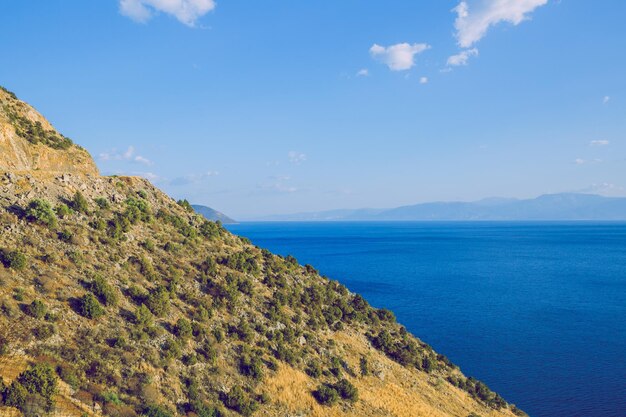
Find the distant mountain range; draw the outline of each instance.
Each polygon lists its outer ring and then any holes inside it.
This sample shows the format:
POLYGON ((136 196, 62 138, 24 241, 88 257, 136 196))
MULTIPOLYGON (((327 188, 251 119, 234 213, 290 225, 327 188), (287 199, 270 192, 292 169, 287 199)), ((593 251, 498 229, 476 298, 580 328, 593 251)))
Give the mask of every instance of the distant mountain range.
POLYGON ((221 221, 222 224, 233 224, 237 223, 237 221, 216 210, 206 206, 200 205, 192 205, 195 211, 203 216, 208 220, 213 221, 221 221))
POLYGON ((626 220, 626 198, 606 197, 590 194, 562 193, 544 195, 531 199, 490 198, 474 202, 434 202, 405 206, 389 209, 349 209, 267 216, 255 220, 268 221, 430 221, 514 220, 626 220))

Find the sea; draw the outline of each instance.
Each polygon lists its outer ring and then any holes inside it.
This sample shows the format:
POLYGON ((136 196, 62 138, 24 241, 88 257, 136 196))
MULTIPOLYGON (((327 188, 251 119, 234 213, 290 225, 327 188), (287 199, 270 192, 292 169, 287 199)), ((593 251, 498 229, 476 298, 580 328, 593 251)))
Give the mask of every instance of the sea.
POLYGON ((466 375, 478 378, 531 416, 541 417, 606 416, 626 416, 626 223, 546 222, 252 222, 226 226, 234 233, 249 238, 255 244, 279 254, 295 256, 301 264, 311 264, 324 275, 341 282, 353 292, 362 294, 373 306, 392 310, 409 331, 451 359, 466 375))

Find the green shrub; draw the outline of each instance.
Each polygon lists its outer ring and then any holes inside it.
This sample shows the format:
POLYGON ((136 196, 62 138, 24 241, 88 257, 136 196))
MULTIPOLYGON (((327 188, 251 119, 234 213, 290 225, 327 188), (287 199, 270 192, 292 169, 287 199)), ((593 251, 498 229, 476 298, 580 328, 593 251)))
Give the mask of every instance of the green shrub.
POLYGON ((60 203, 55 207, 55 211, 57 215, 58 216, 62 218, 63 218, 71 214, 71 210, 70 209, 66 204, 62 203, 60 203))
POLYGON ((73 239, 73 235, 70 231, 66 230, 62 230, 64 231, 58 232, 58 238, 62 241, 66 243, 71 243, 73 239))
POLYGON ((247 394, 243 388, 239 386, 234 386, 225 396, 224 400, 224 404, 229 408, 236 411, 245 416, 249 416, 253 414, 258 408, 258 403, 247 394))
POLYGON ((25 312, 29 315, 37 319, 42 319, 46 314, 47 309, 45 305, 42 301, 38 300, 34 300, 33 302, 25 307, 25 312))
POLYGON ((77 265, 81 265, 84 261, 84 257, 82 253, 76 250, 71 250, 66 253, 66 255, 73 263, 77 265))
POLYGON ((155 248, 154 240, 153 242, 151 239, 148 239, 144 241, 142 245, 144 248, 150 252, 154 252, 155 248))
POLYGON ((199 231, 201 235, 208 239, 211 239, 219 236, 223 230, 221 226, 217 222, 213 222, 206 220, 199 226, 199 231))
POLYGON ((305 371, 308 375, 314 378, 319 378, 322 374, 322 369, 318 361, 314 360, 310 362, 309 363, 305 371))
POLYGON ((40 363, 35 365, 30 369, 20 374, 17 380, 26 390, 29 394, 38 394, 50 401, 57 391, 57 386, 58 378, 54 370, 49 364, 40 363))
POLYGON ((79 301, 78 306, 78 312, 83 316, 90 319, 96 319, 100 317, 105 313, 104 309, 101 305, 96 297, 92 293, 88 293, 82 297, 79 301))
POLYGON ((184 318, 180 318, 177 322, 174 328, 174 333, 182 340, 186 340, 192 336, 192 327, 190 322, 184 318))
POLYGON ((254 336, 254 332, 247 321, 242 318, 237 326, 230 326, 229 331, 230 334, 235 334, 241 340, 245 342, 250 342, 254 336))
POLYGON ((94 295, 104 304, 107 306, 113 306, 117 304, 118 300, 118 296, 116 291, 104 278, 100 276, 96 276, 89 286, 94 295))
POLYGON ((108 392, 104 392, 101 396, 103 402, 112 404, 117 405, 121 405, 122 403, 118 396, 116 392, 110 391, 106 391, 108 392))
POLYGON ((339 398, 339 394, 336 389, 332 386, 328 384, 321 384, 316 391, 312 392, 315 398, 321 405, 326 405, 330 406, 336 403, 339 398))
POLYGON ((234 254, 220 259, 219 263, 224 265, 234 270, 246 273, 256 274, 261 270, 254 254, 246 250, 247 251, 238 252, 234 254))
POLYGON ((362 376, 369 376, 371 373, 370 366, 368 361, 367 358, 363 357, 361 357, 360 360, 360 371, 362 376))
POLYGON ((70 207, 75 211, 81 213, 87 214, 89 211, 89 207, 88 203, 86 199, 80 191, 77 191, 70 202, 70 207))
POLYGON ((212 366, 215 364, 217 357, 217 351, 207 340, 199 350, 198 348, 198 353, 203 356, 204 359, 207 364, 212 366))
POLYGON ((5 267, 17 270, 21 270, 25 268, 26 264, 26 255, 18 250, 9 251, 4 249, 0 251, 0 261, 5 267))
POLYGON ((35 199, 30 202, 27 207, 25 211, 26 219, 32 222, 36 222, 47 226, 51 228, 55 227, 57 223, 56 215, 52 209, 50 203, 45 200, 41 199, 35 199))
POLYGON ((102 209, 108 209, 110 208, 110 204, 108 200, 107 199, 102 197, 97 197, 99 198, 94 199, 94 201, 99 208, 102 209))
POLYGON ((134 224, 141 220, 145 222, 152 220, 152 213, 149 204, 145 201, 136 199, 131 197, 126 200, 126 210, 123 216, 132 224, 134 224))
POLYGON ((239 363, 239 367, 240 371, 243 375, 248 376, 256 380, 261 380, 263 377, 263 365, 261 360, 259 356, 257 355, 252 356, 248 354, 244 354, 240 359, 239 363))
POLYGON ((222 417, 222 413, 216 408, 211 406, 209 406, 202 404, 196 404, 193 406, 195 413, 196 413, 198 417, 222 417))
POLYGON ((165 409, 159 406, 155 405, 151 405, 149 406, 148 406, 143 410, 142 417, 173 417, 171 413, 165 409))
POLYGON ((80 381, 75 371, 70 365, 66 364, 62 364, 57 367, 56 371, 60 378, 73 388, 75 389, 79 387, 80 381))
POLYGON ((146 305, 155 316, 160 317, 166 314, 169 309, 170 305, 170 293, 164 286, 160 286, 150 292, 146 300, 146 305))
POLYGON ((153 325, 153 315, 149 309, 143 304, 137 308, 134 314, 134 323, 142 329, 147 329, 153 325))
POLYGON ((179 200, 177 203, 183 208, 187 211, 192 212, 194 211, 193 207, 191 205, 188 200, 184 199, 183 200, 179 200))
POLYGON ((28 393, 26 389, 22 384, 15 380, 6 390, 4 394, 4 403, 6 406, 13 407, 20 409, 24 407, 28 393))
POLYGON ((346 379, 341 379, 340 381, 333 385, 333 387, 338 393, 342 398, 348 401, 353 402, 357 401, 358 397, 358 392, 357 388, 346 379))
POLYGON ((162 347, 163 353, 164 358, 169 359, 179 359, 182 355, 182 347, 179 341, 174 339, 170 339, 165 342, 162 347))
POLYGON ((394 322, 395 322, 395 315, 390 310, 384 309, 380 309, 376 311, 381 321, 394 322))
POLYGON ((24 289, 20 287, 14 289, 14 294, 13 298, 17 301, 24 301, 24 289))

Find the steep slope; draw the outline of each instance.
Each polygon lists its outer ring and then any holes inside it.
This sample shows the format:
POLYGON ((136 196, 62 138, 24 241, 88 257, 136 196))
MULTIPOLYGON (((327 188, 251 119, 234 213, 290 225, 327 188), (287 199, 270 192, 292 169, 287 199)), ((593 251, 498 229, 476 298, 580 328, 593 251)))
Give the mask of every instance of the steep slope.
POLYGON ((92 175, 98 175, 98 170, 93 160, 87 151, 72 143, 72 141, 56 131, 48 121, 27 104, 17 99, 16 95, 5 89, 0 87, 0 171, 43 171, 92 175))
POLYGON ((268 416, 510 416, 521 413, 476 380, 463 376, 459 369, 396 323, 392 312, 371 308, 364 299, 337 283, 320 276, 312 266, 300 266, 294 258, 273 255, 194 213, 188 204, 178 204, 143 179, 127 177, 104 177, 43 171, 0 173, 0 393, 0 416, 107 416, 134 417, 263 415, 268 416))
POLYGON ((224 224, 235 224, 236 222, 235 220, 227 216, 223 213, 209 207, 201 205, 192 205, 193 209, 199 214, 208 220, 213 221, 219 221, 224 224))

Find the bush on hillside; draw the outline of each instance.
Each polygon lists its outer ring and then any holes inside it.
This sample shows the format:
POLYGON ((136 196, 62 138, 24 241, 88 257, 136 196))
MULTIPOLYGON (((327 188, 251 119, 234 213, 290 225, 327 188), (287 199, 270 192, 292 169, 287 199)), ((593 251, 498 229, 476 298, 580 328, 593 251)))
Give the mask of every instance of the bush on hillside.
POLYGON ((38 300, 34 300, 31 304, 25 306, 24 311, 29 315, 37 319, 42 319, 46 314, 47 309, 45 305, 42 301, 38 300))
POLYGON ((10 268, 16 270, 21 270, 25 268, 26 264, 26 255, 18 250, 9 251, 4 249, 0 251, 0 261, 6 268, 10 268))
POLYGON ((335 388, 331 385, 327 384, 321 384, 317 390, 313 392, 313 395, 318 402, 322 405, 326 405, 330 406, 336 403, 339 398, 339 394, 335 388))
POLYGON ((107 306, 113 306, 117 304, 118 300, 118 296, 116 291, 104 278, 100 276, 96 276, 89 286, 92 292, 101 302, 107 306))
POLYGON ((256 411, 259 407, 258 403, 246 393, 244 389, 239 386, 234 386, 224 397, 223 401, 225 406, 245 416, 249 416, 256 411))
POLYGON ((57 222, 56 216, 49 202, 45 200, 41 199, 35 199, 30 202, 27 207, 25 211, 26 219, 32 222, 36 222, 49 227, 52 228, 56 226, 57 222))
POLYGON ((180 318, 177 322, 174 328, 174 332, 180 340, 185 340, 189 339, 192 335, 192 327, 190 322, 184 318, 180 318))
POLYGON ((28 396, 28 391, 18 381, 14 381, 4 392, 4 403, 6 406, 13 407, 21 409, 25 406, 26 400, 28 396))
POLYGON ((31 394, 38 394, 50 401, 57 391, 58 378, 54 370, 49 364, 40 363, 33 366, 33 367, 19 375, 17 381, 31 394))
POLYGON ((333 385, 333 387, 339 394, 343 399, 348 401, 353 402, 357 401, 358 397, 358 391, 356 387, 346 379, 341 379, 340 381, 333 385))
POLYGON ((106 198, 102 197, 97 197, 99 198, 95 198, 94 201, 98 207, 100 209, 101 209, 105 210, 110 208, 110 206, 109 202, 106 198))
POLYGON ((145 303, 148 308, 155 316, 160 317, 164 315, 169 311, 170 303, 170 293, 164 286, 160 286, 150 292, 147 298, 145 303))
POLYGON ((65 203, 61 203, 56 206, 54 210, 59 217, 63 218, 68 216, 72 213, 70 209, 65 203))
POLYGON ((248 376, 256 380, 261 380, 263 377, 263 364, 259 356, 257 355, 244 354, 240 359, 239 364, 239 368, 242 375, 248 376))
POLYGON ((96 297, 92 293, 88 293, 81 298, 78 303, 78 312, 84 317, 91 319, 96 319, 100 317, 105 313, 104 309, 101 305, 96 297))
POLYGON ((162 406, 153 405, 149 405, 143 410, 142 417, 173 417, 171 413, 167 410, 161 407, 162 406))
POLYGON ((185 210, 189 212, 193 212, 194 210, 188 200, 184 199, 180 200, 177 201, 178 205, 185 209, 185 210))
POLYGON ((81 213, 87 214, 89 211, 89 207, 88 203, 86 199, 80 191, 77 191, 74 195, 70 203, 70 207, 75 211, 81 213))

